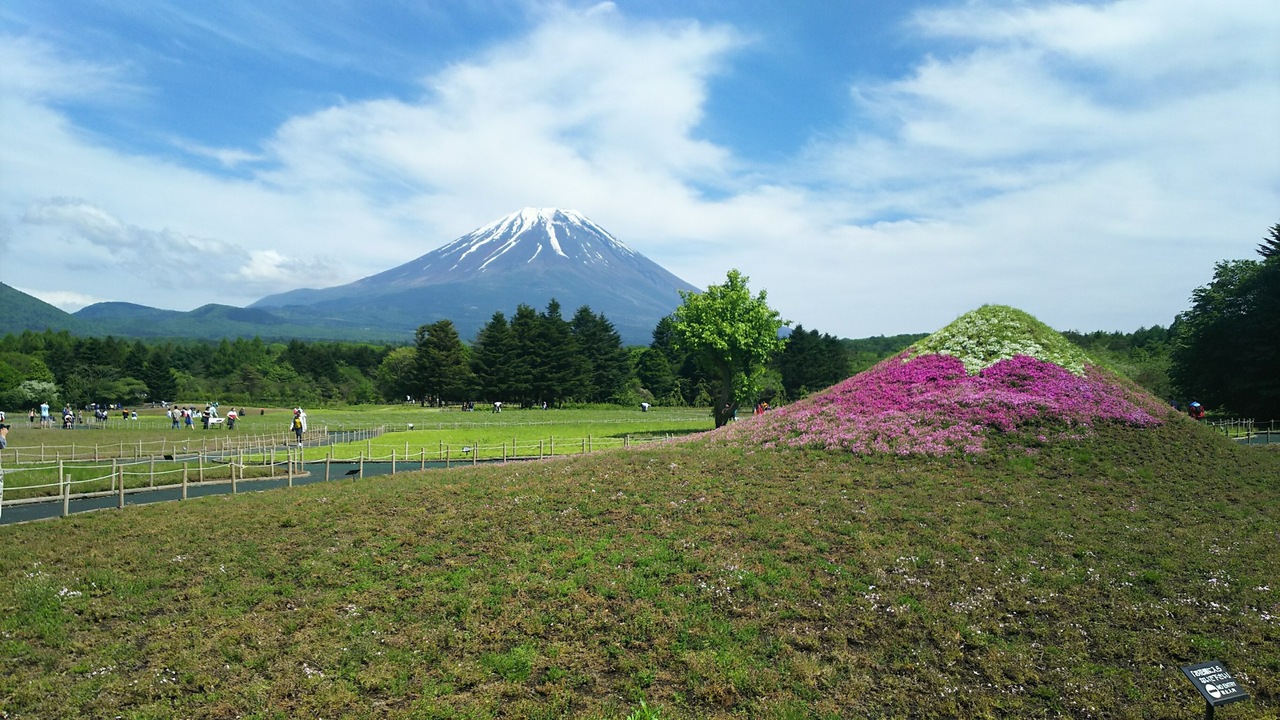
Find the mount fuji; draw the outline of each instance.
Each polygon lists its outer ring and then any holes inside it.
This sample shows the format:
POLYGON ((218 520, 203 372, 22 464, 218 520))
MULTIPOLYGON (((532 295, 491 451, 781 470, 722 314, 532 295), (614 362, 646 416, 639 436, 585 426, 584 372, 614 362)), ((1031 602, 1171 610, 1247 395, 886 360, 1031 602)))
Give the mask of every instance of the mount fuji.
POLYGON ((300 289, 265 297, 249 306, 286 318, 410 332, 421 325, 443 319, 452 320, 463 338, 472 338, 497 310, 510 317, 521 302, 540 310, 554 297, 567 318, 582 304, 608 317, 626 344, 648 344, 654 326, 681 304, 680 292, 698 289, 651 261, 576 211, 551 208, 525 208, 476 230, 407 263, 344 285, 323 289, 300 289))

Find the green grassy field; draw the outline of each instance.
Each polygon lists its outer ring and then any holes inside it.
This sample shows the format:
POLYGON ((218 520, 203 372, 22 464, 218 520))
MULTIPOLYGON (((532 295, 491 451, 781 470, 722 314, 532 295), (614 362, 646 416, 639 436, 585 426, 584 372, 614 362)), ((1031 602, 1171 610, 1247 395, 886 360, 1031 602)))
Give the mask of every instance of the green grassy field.
MULTIPOLYGON (((398 405, 325 409, 309 412, 307 446, 300 451, 303 462, 316 463, 327 458, 345 460, 462 461, 577 454, 711 429, 713 422, 706 410, 683 408, 654 408, 647 412, 613 407, 560 410, 505 410, 501 413, 427 409, 398 405), (360 430, 378 429, 379 435, 365 439, 354 439, 360 430)), ((231 476, 228 454, 248 465, 241 472, 250 478, 285 473, 286 449, 293 451, 294 435, 287 430, 292 413, 287 409, 251 409, 232 431, 219 427, 172 430, 162 410, 144 410, 136 421, 113 419, 104 426, 73 430, 28 428, 21 422, 10 435, 9 449, 0 453, 0 468, 7 468, 5 496, 10 500, 59 494, 58 467, 72 479, 72 493, 113 490, 113 458, 124 463, 126 487, 180 483, 184 468, 190 479, 225 480, 231 476), (164 455, 187 456, 187 462, 165 462, 164 455), (217 459, 200 464, 192 458, 196 453, 217 459)))
POLYGON ((1218 710, 1218 718, 1280 718, 1280 452, 1240 447, 1186 420, 1153 429, 1103 428, 1090 439, 1050 445, 1033 458, 1019 447, 1000 447, 974 458, 863 458, 824 452, 711 448, 698 440, 543 461, 413 473, 357 484, 331 484, 86 514, 59 521, 0 528, 0 711, 9 717, 396 718, 803 718, 1012 717, 1187 718, 1202 715, 1203 704, 1177 667, 1214 658, 1227 663, 1255 699, 1218 710))

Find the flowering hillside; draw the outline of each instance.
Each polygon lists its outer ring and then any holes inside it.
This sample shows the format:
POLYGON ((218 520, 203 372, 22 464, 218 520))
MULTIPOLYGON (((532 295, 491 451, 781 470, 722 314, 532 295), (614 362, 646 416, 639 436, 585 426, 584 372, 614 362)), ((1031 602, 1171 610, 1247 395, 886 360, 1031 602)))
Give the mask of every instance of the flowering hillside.
POLYGON ((1084 355, 1058 334, 1022 312, 998 306, 987 306, 968 314, 908 350, 816 396, 750 420, 733 424, 719 433, 720 441, 736 444, 844 449, 860 454, 881 453, 933 455, 982 452, 991 433, 1017 433, 1029 443, 1079 435, 1099 422, 1118 422, 1138 426, 1158 425, 1167 411, 1160 402, 1109 373, 1088 363, 1084 355))
POLYGON ((1061 366, 1076 375, 1083 375, 1088 360, 1084 352, 1069 342, 1060 334, 1027 313, 1007 306, 987 305, 963 315, 942 329, 915 344, 911 350, 911 357, 932 354, 948 355, 960 359, 966 371, 973 374, 1000 361, 1020 356, 1032 357, 1061 366))

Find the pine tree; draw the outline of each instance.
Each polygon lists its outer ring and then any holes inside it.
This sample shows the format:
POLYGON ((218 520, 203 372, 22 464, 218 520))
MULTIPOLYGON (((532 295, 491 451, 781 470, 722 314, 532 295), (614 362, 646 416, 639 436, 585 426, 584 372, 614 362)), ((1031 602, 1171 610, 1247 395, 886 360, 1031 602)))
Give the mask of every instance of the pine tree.
POLYGON ((495 312, 490 321, 483 326, 477 338, 473 351, 472 368, 478 382, 480 395, 491 402, 498 401, 508 402, 516 399, 515 384, 513 373, 516 369, 517 350, 511 328, 502 312, 495 312))
POLYGON ((833 385, 847 378, 850 373, 850 357, 838 339, 828 334, 820 334, 815 330, 806 330, 799 324, 791 334, 784 349, 777 357, 776 366, 782 377, 783 387, 789 399, 797 399, 807 394, 833 385))
POLYGON ((532 405, 536 397, 535 379, 542 370, 541 365, 539 337, 539 317, 537 311, 525 304, 519 304, 510 324, 514 352, 507 375, 512 399, 525 407, 532 405))
POLYGON ((584 305, 578 309, 570 323, 573 335, 582 356, 588 365, 587 374, 583 383, 583 398, 590 402, 601 403, 608 402, 622 391, 631 375, 629 356, 612 323, 602 314, 593 314, 590 308, 584 305))
POLYGON ((1265 258, 1269 259, 1280 256, 1280 223, 1272 226, 1269 230, 1269 236, 1264 239, 1263 243, 1258 246, 1258 253, 1265 258))
POLYGON ((467 398, 475 384, 467 351, 460 339, 452 321, 446 319, 427 325, 420 326, 416 333, 417 361, 417 382, 422 398, 432 397, 440 401, 460 401, 467 398))
POLYGON ((544 402, 556 407, 568 398, 580 398, 589 381, 590 365, 582 354, 569 322, 562 317, 560 304, 553 298, 549 302, 546 310, 539 315, 534 356, 538 364, 532 383, 535 403, 544 402))
POLYGON ((178 387, 177 377, 170 365, 172 353, 172 346, 167 345, 152 348, 149 353, 144 365, 141 378, 147 386, 148 397, 153 401, 171 401, 176 399, 178 387))

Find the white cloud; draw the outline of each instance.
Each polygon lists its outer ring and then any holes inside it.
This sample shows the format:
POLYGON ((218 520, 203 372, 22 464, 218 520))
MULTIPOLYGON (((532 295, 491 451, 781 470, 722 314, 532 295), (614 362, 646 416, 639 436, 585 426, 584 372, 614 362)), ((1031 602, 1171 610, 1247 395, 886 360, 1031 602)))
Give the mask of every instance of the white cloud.
POLYGON ((19 291, 37 298, 68 312, 73 312, 92 304, 115 300, 115 297, 103 297, 72 291, 64 291, 15 287, 19 291))
MULTIPOLYGON (((263 294, 301 285, 313 274, 325 272, 324 263, 287 257, 274 250, 252 251, 215 239, 189 235, 168 228, 148 229, 128 224, 104 210, 80 199, 55 198, 33 204, 23 216, 22 222, 35 228, 61 246, 60 252, 70 251, 75 256, 68 265, 101 270, 96 286, 102 294, 122 279, 126 284, 143 283, 159 287, 163 291, 185 296, 188 289, 196 291, 192 302, 200 305, 213 300, 229 285, 263 294)), ((74 291, 47 290, 37 296, 58 297, 62 303, 73 303, 87 294, 74 291)))
POLYGON ((800 172, 819 195, 846 197, 846 217, 861 224, 876 218, 932 218, 923 226, 912 223, 872 226, 902 242, 902 253, 865 247, 865 237, 852 235, 849 268, 875 259, 888 271, 859 276, 858 302, 893 294, 904 317, 927 317, 927 305, 942 304, 959 312, 983 301, 1010 301, 1061 327, 1123 329, 1171 321, 1194 286, 1207 281, 1215 259, 1247 255, 1250 241, 1275 218, 1280 177, 1280 137, 1271 121, 1280 111, 1280 58, 1273 51, 1280 11, 1247 2, 1165 4, 1133 1, 1086 5, 1061 3, 1040 5, 977 3, 917 15, 918 28, 952 43, 900 80, 854 88, 860 119, 844 138, 813 145, 800 172), (902 281, 913 279, 925 298, 902 297, 902 281))
MULTIPOLYGON (((790 319, 845 335, 933 330, 981 302, 1015 303, 1059 327, 1123 329, 1170 321, 1219 258, 1246 255, 1275 218, 1280 180, 1280 66, 1274 52, 1280 9, 1248 1, 1122 0, 1102 3, 971 3, 917 12, 908 28, 937 47, 906 75, 851 86, 849 127, 815 140, 801 157, 762 167, 700 136, 711 81, 751 48, 747 29, 680 21, 637 22, 609 3, 580 11, 550 4, 525 36, 485 48, 421 79, 421 94, 338 104, 293 117, 254 147, 221 148, 179 139, 177 147, 237 171, 235 177, 113 149, 72 123, 51 100, 76 92, 85 102, 105 102, 114 87, 134 92, 118 66, 93 66, 31 41, 0 38, 0 240, 10 244, 0 276, 48 298, 67 291, 185 309, 209 300, 174 290, 202 281, 218 287, 221 301, 243 305, 271 292, 344 283, 409 260, 514 209, 527 205, 575 207, 639 250, 697 285, 720 282, 730 266, 744 270, 790 319)), ((305 58, 306 37, 290 40, 305 58)), ((219 24, 238 43, 254 43, 219 24)))

